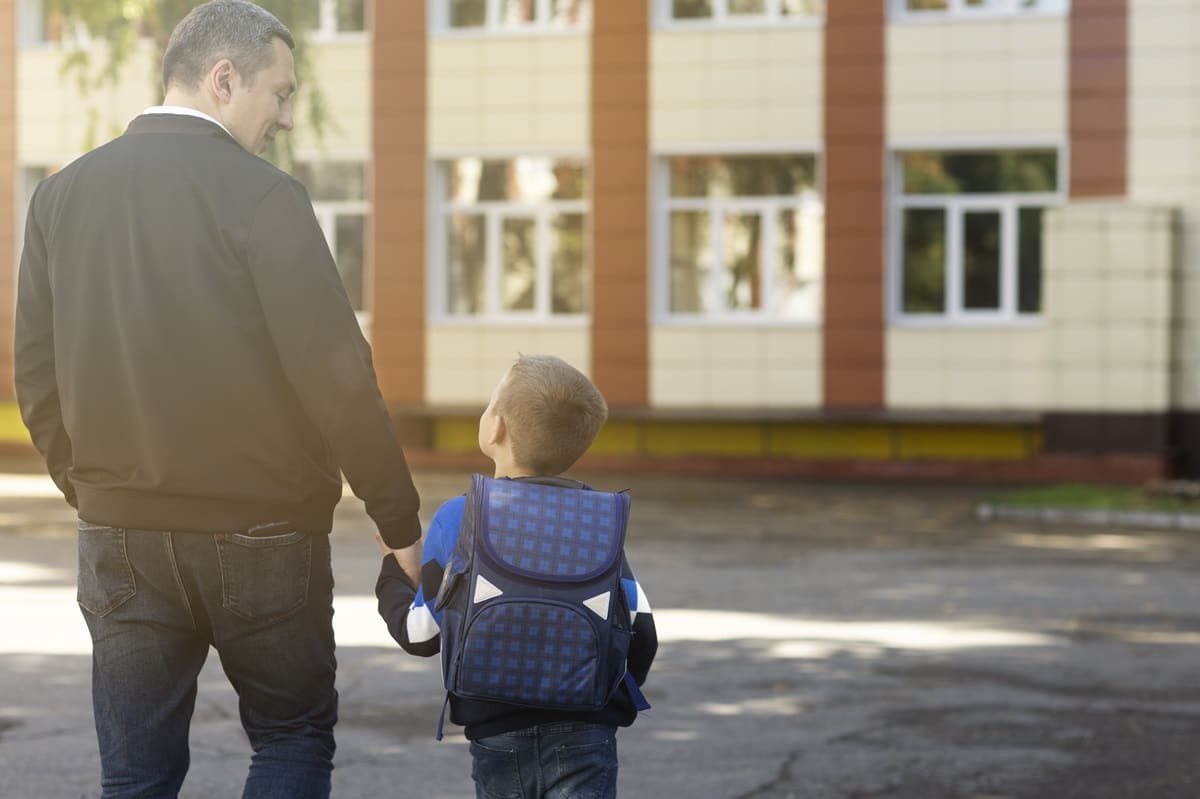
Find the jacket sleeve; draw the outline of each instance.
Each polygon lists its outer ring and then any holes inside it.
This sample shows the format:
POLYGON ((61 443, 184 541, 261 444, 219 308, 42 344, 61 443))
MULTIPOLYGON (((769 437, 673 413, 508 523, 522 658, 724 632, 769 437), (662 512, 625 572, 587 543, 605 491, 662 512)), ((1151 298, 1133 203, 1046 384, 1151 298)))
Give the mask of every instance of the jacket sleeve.
POLYGON ((421 585, 415 588, 391 554, 384 557, 376 586, 379 613, 386 623, 389 633, 407 653, 430 658, 440 652, 440 617, 434 613, 433 606, 441 585, 446 557, 442 543, 444 536, 436 515, 424 543, 422 555, 421 585))
POLYGON ((17 305, 15 315, 14 346, 14 383, 21 416, 34 444, 45 460, 49 474, 71 506, 77 506, 75 491, 69 477, 72 460, 72 444, 64 425, 56 376, 52 294, 45 238, 38 221, 37 208, 40 186, 31 203, 26 226, 24 247, 19 268, 17 305))
POLYGON ((633 635, 628 656, 628 670, 639 686, 644 684, 657 652, 658 647, 656 628, 648 599, 627 560, 622 563, 622 585, 629 603, 631 614, 633 635))
POLYGON ((379 389, 369 346, 364 339, 304 187, 285 176, 257 203, 247 242, 247 262, 269 330, 286 374, 307 413, 330 446, 337 463, 390 548, 404 548, 420 540, 419 499, 379 389))

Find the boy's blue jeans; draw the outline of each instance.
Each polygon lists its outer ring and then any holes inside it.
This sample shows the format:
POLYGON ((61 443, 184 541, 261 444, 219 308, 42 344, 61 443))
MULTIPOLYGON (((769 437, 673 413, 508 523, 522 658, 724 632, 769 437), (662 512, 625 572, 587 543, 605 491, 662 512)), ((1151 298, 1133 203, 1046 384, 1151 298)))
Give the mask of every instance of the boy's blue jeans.
POLYGON ((618 767, 615 727, 579 722, 558 722, 474 740, 470 747, 473 758, 472 776, 476 786, 476 799, 616 799, 618 767))
POLYGON ((188 736, 199 675, 211 645, 217 650, 223 669, 238 695, 241 722, 254 752, 243 797, 258 799, 329 797, 337 706, 332 609, 332 577, 328 536, 292 532, 261 537, 114 529, 80 522, 78 599, 93 640, 93 706, 101 759, 103 799, 177 797, 190 763, 188 736))

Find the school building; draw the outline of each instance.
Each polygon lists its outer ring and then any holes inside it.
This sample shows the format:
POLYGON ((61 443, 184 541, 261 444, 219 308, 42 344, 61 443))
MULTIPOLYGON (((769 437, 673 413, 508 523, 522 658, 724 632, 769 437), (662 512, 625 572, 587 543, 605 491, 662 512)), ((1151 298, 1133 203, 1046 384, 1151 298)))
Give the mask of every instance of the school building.
MULTIPOLYGON (((1200 4, 1192 0, 386 0, 317 0, 322 15, 311 40, 313 69, 330 121, 319 141, 301 113, 294 139, 297 165, 373 346, 382 387, 414 461, 446 464, 473 457, 476 419, 495 381, 518 352, 555 352, 590 374, 610 401, 613 416, 589 456, 592 466, 801 474, 1131 481, 1200 473, 1200 4)), ((0 0, 0 385, 10 398, 12 291, 24 206, 36 180, 118 131, 155 97, 153 47, 137 46, 119 84, 85 95, 59 77, 65 45, 50 40, 39 0, 0 0)), ((10 401, 2 410, 10 437, 16 416, 10 401)))

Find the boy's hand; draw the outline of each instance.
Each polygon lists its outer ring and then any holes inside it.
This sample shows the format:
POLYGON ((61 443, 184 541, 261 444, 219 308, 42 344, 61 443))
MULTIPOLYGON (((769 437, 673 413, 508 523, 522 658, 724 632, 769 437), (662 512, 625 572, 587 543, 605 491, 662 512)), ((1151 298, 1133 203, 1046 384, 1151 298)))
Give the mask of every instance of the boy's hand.
POLYGON ((385 542, 380 534, 376 532, 375 537, 383 555, 392 555, 398 564, 415 587, 420 587, 420 570, 421 542, 419 541, 403 549, 392 549, 385 542))

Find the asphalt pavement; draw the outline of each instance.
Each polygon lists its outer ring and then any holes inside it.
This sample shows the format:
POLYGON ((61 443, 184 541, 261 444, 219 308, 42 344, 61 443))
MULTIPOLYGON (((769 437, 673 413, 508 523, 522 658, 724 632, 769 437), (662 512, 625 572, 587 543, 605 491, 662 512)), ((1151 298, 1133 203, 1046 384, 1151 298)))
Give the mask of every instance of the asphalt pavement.
MULTIPOLYGON (((986 489, 937 485, 710 479, 600 475, 591 481, 600 488, 634 490, 629 556, 648 592, 660 633, 660 654, 645 690, 654 708, 619 735, 621 796, 702 799, 770 799, 824 797, 1165 799, 1200 796, 1200 533, 1090 530, 978 522, 972 510, 986 489)), ((74 597, 74 518, 45 477, 0 473, 0 798, 67 799, 98 796, 99 768, 91 716, 89 642, 74 597)), ((373 586, 379 561, 369 520, 351 496, 339 506, 333 540, 341 711, 334 785, 335 797, 455 799, 474 796, 465 739, 455 733, 439 744, 432 738, 443 698, 437 661, 409 657, 392 644, 374 610, 373 586)), ((203 671, 192 733, 192 768, 181 796, 202 799, 239 796, 249 756, 233 696, 213 655, 203 671)), ((466 474, 420 472, 416 477, 429 515, 439 502, 466 489, 466 474)))

